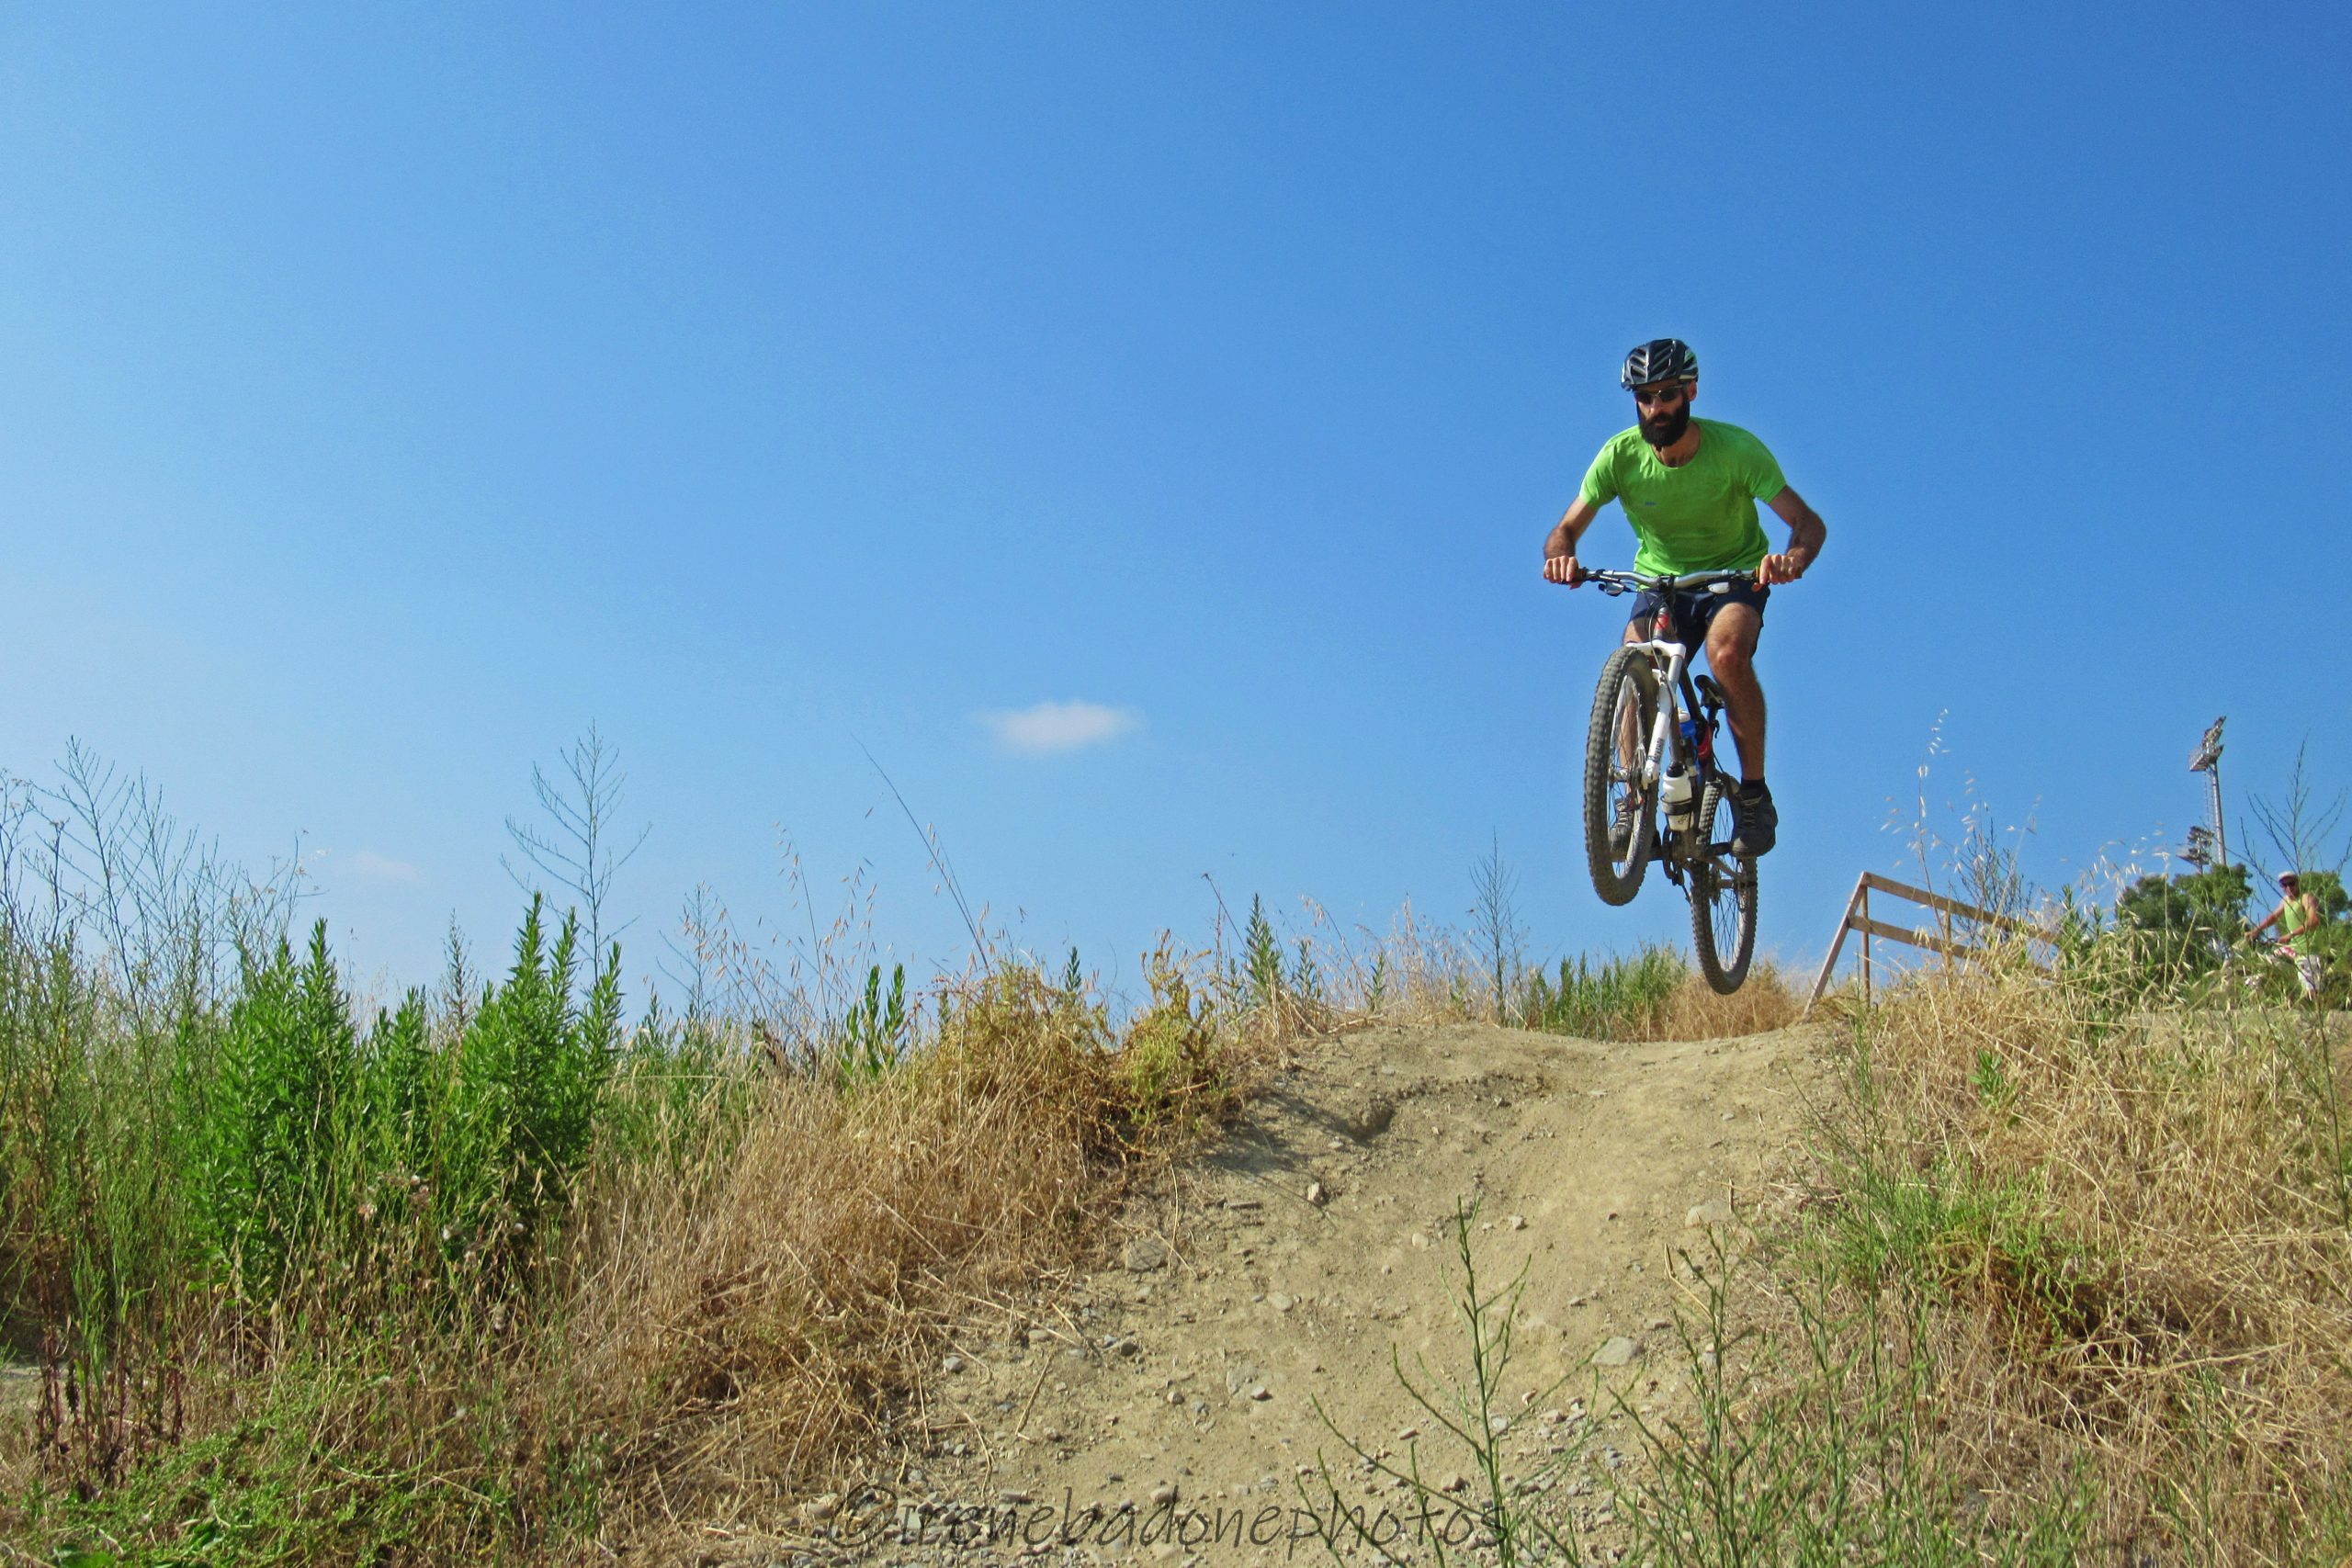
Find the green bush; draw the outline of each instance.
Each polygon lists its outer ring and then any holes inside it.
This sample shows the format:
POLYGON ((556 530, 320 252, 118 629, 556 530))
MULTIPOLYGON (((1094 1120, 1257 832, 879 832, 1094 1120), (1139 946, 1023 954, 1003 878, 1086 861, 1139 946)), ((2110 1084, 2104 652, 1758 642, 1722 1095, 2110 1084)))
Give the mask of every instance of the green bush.
POLYGON ((266 961, 249 958, 216 1054, 210 1085, 202 1096, 192 1203, 197 1251, 242 1300, 259 1302, 278 1290, 291 1263, 329 1239, 344 1212, 352 1168, 351 1140, 368 1115, 358 1074, 357 1040, 321 920, 314 926, 306 958, 299 966, 282 938, 266 961))
POLYGON ((575 996, 577 919, 567 914, 551 948, 546 943, 542 901, 535 896, 517 940, 515 959, 503 986, 486 988, 455 1048, 445 1098, 433 1122, 436 1134, 423 1171, 434 1191, 441 1240, 453 1258, 484 1265, 515 1256, 544 1213, 562 1201, 589 1149, 595 1112, 616 1058, 620 1031, 617 943, 609 949, 582 1001, 575 996))
POLYGON ((503 984, 486 987, 450 1049, 435 1051, 422 996, 413 992, 363 1041, 319 922, 300 964, 282 940, 266 960, 248 960, 198 1100, 197 1154, 191 1184, 195 1253, 247 1304, 265 1304, 307 1259, 342 1265, 354 1232, 410 1190, 424 1194, 422 1210, 449 1258, 483 1264, 513 1256, 549 1207, 561 1202, 588 1153, 598 1105, 612 1070, 619 1034, 618 950, 609 954, 582 998, 576 997, 576 921, 567 917, 551 949, 537 898, 524 919, 514 965, 503 984))

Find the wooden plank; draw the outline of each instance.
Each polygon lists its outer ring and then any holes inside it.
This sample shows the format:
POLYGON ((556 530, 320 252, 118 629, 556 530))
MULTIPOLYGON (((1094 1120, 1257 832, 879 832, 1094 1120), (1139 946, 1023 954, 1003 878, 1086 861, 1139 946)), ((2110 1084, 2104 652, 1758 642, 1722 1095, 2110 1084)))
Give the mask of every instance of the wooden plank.
POLYGON ((1801 1017, 1809 1013, 1826 993, 1858 905, 1863 895, 1864 882, 1859 878, 1851 895, 1801 1017))
POLYGON ((1860 959, 1860 976, 1863 1002, 1867 1009, 1872 1000, 1873 956, 1871 933, 1868 928, 1870 921, 1870 879, 1867 874, 1863 877, 1860 898, 1860 912, 1856 920, 1861 931, 1860 959))
POLYGON ((1946 941, 1927 931, 1897 926, 1867 918, 1860 918, 1852 921, 1854 928, 1865 933, 1938 952, 1947 956, 1981 956, 1982 949, 1946 941))
POLYGON ((2054 932, 1977 908, 1874 873, 1864 872, 1861 880, 1870 887, 1908 899, 1949 916, 1955 916, 1998 929, 2054 943, 2059 940, 2054 932))

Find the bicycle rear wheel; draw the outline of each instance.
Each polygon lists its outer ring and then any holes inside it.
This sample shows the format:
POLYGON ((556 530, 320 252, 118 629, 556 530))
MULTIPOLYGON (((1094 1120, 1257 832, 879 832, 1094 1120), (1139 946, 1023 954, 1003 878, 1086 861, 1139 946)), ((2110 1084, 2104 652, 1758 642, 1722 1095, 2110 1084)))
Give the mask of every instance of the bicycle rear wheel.
POLYGON ((1588 861, 1595 891, 1603 902, 1616 907, 1631 902, 1639 891, 1654 843, 1656 799, 1643 781, 1642 750, 1647 744, 1656 711, 1657 688, 1655 670, 1646 652, 1629 647, 1617 649, 1607 660, 1592 704, 1584 760, 1583 807, 1588 861), (1631 816, 1631 829, 1622 848, 1611 842, 1619 817, 1631 816))
POLYGON ((1756 931, 1758 879, 1754 857, 1736 857, 1726 846, 1736 831, 1736 808, 1724 784, 1711 781, 1703 793, 1697 827, 1702 835, 1688 886, 1692 919, 1693 944, 1701 972, 1713 990, 1728 996, 1743 985, 1752 960, 1756 931))

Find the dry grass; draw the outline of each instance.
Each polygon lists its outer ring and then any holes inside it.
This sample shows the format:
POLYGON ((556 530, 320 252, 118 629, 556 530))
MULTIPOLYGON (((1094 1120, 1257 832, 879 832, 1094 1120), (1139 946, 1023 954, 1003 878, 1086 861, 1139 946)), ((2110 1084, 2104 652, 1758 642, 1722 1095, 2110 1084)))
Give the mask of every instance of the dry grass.
POLYGON ((1674 1041, 1741 1037, 1787 1027, 1797 1021, 1802 1006, 1775 965, 1758 962, 1741 988, 1728 997, 1717 993, 1697 976, 1689 976, 1671 993, 1655 1025, 1656 1032, 1643 1038, 1674 1041))
POLYGON ((2321 1541, 2345 1542, 2352 1450, 2352 1213, 2346 1206, 2346 1032, 2342 1018, 2279 1009, 2147 1010, 2130 1003, 2097 953, 2057 983, 2019 964, 1996 974, 1921 973, 1854 1020, 1855 1089, 1826 1144, 1826 1204, 1815 1231, 1851 1282, 1882 1293, 1925 1292, 1939 1409, 1932 1427, 1939 1462, 1996 1499, 2044 1499, 2086 1475, 2096 1481, 2093 1533, 2105 1546, 2246 1563, 2309 1561, 2321 1541))
POLYGON ((1179 980, 1164 972, 1155 1004, 1119 1038, 1107 1037, 1102 1013, 1047 987, 1033 971, 1003 969, 948 1004, 937 1043, 902 1070, 846 1089, 800 1077, 763 1086, 741 1141, 713 1151, 682 1181, 639 1173, 606 1195, 582 1247, 591 1258, 571 1317, 571 1371, 611 1443, 602 1537, 663 1559, 692 1554, 712 1528, 765 1533, 785 1526, 784 1506, 863 1455, 924 1430, 923 1373, 937 1363, 951 1325, 1070 1271, 1101 1246, 1102 1215, 1138 1165, 1153 1162, 1232 1104, 1244 1057, 1212 1034, 1179 980))

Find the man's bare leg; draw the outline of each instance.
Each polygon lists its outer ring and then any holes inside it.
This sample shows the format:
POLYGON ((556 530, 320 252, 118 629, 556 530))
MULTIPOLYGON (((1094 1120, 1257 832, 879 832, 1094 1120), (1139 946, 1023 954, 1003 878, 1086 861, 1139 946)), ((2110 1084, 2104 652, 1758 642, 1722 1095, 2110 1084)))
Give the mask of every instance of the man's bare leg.
POLYGON ((1711 624, 1706 647, 1708 668, 1724 696, 1726 715, 1739 755, 1743 782, 1761 781, 1765 775, 1766 705, 1760 684, 1753 670, 1753 656, 1760 633, 1761 615, 1754 606, 1736 603, 1721 606, 1711 624))

